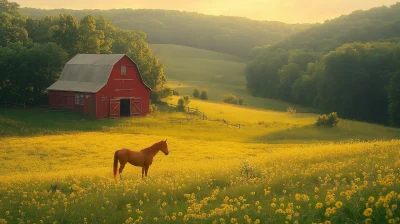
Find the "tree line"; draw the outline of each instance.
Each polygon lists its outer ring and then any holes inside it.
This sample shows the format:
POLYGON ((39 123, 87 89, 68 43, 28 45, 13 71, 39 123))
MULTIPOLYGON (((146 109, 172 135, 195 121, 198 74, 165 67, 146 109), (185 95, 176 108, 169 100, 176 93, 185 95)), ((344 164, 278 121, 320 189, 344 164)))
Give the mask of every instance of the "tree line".
POLYGON ((102 15, 108 19, 117 26, 125 29, 140 30, 146 33, 148 38, 148 43, 161 44, 174 44, 210 50, 226 53, 247 58, 251 49, 257 46, 271 45, 283 39, 308 27, 308 24, 287 24, 279 22, 269 21, 257 21, 239 17, 225 16, 214 16, 191 12, 182 12, 174 10, 165 10, 143 9, 136 10, 128 9, 98 10, 76 10, 60 9, 46 10, 30 8, 22 8, 23 12, 35 18, 39 18, 45 15, 56 15, 62 13, 72 14, 78 18, 82 18, 89 14, 97 16, 102 15))
POLYGON ((400 2, 390 7, 380 7, 365 11, 357 11, 347 16, 343 16, 314 26, 307 30, 294 35, 272 46, 253 49, 254 58, 247 64, 247 88, 255 96, 274 98, 294 102, 302 105, 315 107, 327 112, 336 111, 340 117, 385 124, 400 125, 400 77, 400 2))
POLYGON ((0 72, 0 101, 15 101, 31 104, 47 103, 46 88, 56 81, 66 62, 78 53, 95 54, 104 54, 109 53, 126 54, 136 62, 140 70, 145 83, 152 89, 151 97, 152 101, 157 101, 172 94, 172 90, 165 85, 164 65, 153 55, 146 41, 146 33, 122 29, 115 26, 102 16, 95 17, 91 15, 87 15, 80 19, 68 14, 62 14, 35 19, 22 14, 17 3, 0 0, 0 72))

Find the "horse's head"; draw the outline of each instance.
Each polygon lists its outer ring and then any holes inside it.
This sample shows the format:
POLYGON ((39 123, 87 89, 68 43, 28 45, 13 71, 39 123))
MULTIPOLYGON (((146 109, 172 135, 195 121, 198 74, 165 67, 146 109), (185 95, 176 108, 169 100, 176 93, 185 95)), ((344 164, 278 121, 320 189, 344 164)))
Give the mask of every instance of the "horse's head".
POLYGON ((166 155, 170 154, 169 153, 167 142, 167 138, 165 141, 162 141, 161 148, 160 150, 166 155))

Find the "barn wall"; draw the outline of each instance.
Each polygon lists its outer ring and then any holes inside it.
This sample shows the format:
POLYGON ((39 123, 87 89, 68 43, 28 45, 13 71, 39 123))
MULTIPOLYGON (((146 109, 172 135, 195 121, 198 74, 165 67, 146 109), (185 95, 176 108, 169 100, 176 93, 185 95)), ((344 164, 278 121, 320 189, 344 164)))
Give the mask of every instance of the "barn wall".
POLYGON ((76 92, 56 91, 50 91, 48 92, 49 96, 49 105, 50 107, 54 107, 66 109, 76 112, 95 115, 95 108, 92 101, 92 98, 95 99, 96 95, 92 93, 80 93, 76 92), (76 105, 75 102, 75 95, 78 94, 83 94, 84 96, 84 105, 76 105))
POLYGON ((109 79, 106 85, 96 94, 97 106, 97 118, 105 118, 109 117, 110 113, 110 99, 117 98, 142 97, 142 111, 143 115, 149 114, 150 94, 150 90, 144 86, 140 79, 139 72, 135 64, 131 62, 130 58, 123 57, 120 61, 116 63, 112 71, 109 79), (126 66, 127 70, 126 75, 121 75, 121 66, 126 66))

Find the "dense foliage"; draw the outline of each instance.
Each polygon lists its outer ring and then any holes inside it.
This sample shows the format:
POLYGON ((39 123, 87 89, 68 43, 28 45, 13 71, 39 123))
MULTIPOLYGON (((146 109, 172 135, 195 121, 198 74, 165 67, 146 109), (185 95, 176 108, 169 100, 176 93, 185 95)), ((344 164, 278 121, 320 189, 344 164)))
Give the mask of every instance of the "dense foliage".
POLYGON ((178 99, 178 104, 177 108, 181 111, 185 111, 186 107, 188 107, 188 106, 190 102, 191 101, 189 96, 187 95, 184 96, 178 99))
POLYGON ((317 126, 324 127, 333 127, 338 125, 339 121, 339 120, 338 116, 336 112, 333 112, 329 114, 325 114, 318 116, 317 121, 315 125, 317 126))
POLYGON ((203 100, 208 100, 209 96, 208 98, 208 90, 204 88, 201 92, 200 95, 200 97, 199 98, 203 100))
POLYGON ((103 15, 117 26, 126 29, 141 30, 147 34, 149 43, 168 44, 174 44, 206 49, 246 57, 251 49, 257 46, 270 45, 278 42, 292 34, 304 29, 310 25, 290 24, 286 24, 279 22, 257 21, 239 17, 221 16, 213 16, 190 12, 183 12, 168 10, 133 10, 129 9, 107 10, 69 10, 63 9, 45 10, 29 8, 22 8, 23 12, 32 17, 39 18, 45 15, 56 15, 62 13, 67 13, 82 18, 88 14, 95 15, 103 15))
POLYGON ((153 101, 157 101, 172 94, 172 90, 165 86, 166 80, 163 66, 152 53, 146 41, 146 35, 142 32, 137 32, 118 28, 101 16, 96 18, 91 15, 84 16, 80 21, 72 15, 62 14, 55 16, 47 16, 38 19, 28 18, 20 13, 18 4, 9 2, 5 0, 0 0, 0 67, 1 71, 0 78, 0 101, 14 101, 31 104, 46 103, 45 89, 56 81, 66 61, 79 53, 93 54, 114 53, 126 54, 134 60, 138 66, 145 83, 153 90, 151 97, 153 101))
POLYGON ((225 94, 223 98, 223 102, 231 104, 234 104, 243 105, 243 99, 236 96, 232 94, 225 94))
POLYGON ((273 46, 257 49, 256 55, 247 67, 247 87, 252 94, 257 96, 281 99, 319 108, 325 111, 336 111, 345 118, 355 119, 374 122, 400 124, 399 115, 400 109, 398 92, 397 75, 400 69, 400 31, 398 27, 400 23, 400 3, 389 7, 374 8, 368 11, 357 11, 349 15, 338 18, 313 27, 305 31, 295 35, 273 46))

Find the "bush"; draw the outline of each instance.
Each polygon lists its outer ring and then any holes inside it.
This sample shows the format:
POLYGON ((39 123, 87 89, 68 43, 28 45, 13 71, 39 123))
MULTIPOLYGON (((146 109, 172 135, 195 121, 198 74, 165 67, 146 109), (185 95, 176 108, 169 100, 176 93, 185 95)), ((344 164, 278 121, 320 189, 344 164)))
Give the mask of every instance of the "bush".
POLYGON ((297 111, 293 108, 290 106, 287 108, 287 112, 291 114, 295 114, 297 111))
POLYGON ((180 92, 176 90, 173 90, 173 95, 178 96, 180 96, 180 92))
POLYGON ((243 101, 245 101, 241 98, 238 99, 238 104, 241 105, 243 105, 243 101))
POLYGON ((339 119, 337 113, 335 112, 333 112, 329 114, 325 114, 318 116, 316 124, 316 126, 328 127, 332 127, 337 126, 338 122, 339 124, 339 119))
POLYGON ((236 96, 231 94, 226 94, 228 95, 224 95, 223 102, 233 104, 237 104, 238 102, 238 100, 236 96))
POLYGON ((185 111, 185 108, 189 105, 190 101, 190 97, 186 95, 187 96, 181 97, 178 101, 178 109, 181 111, 185 111))
POLYGON ((200 94, 200 92, 198 88, 195 88, 192 94, 194 98, 199 98, 200 94))
POLYGON ((208 100, 208 90, 207 89, 203 89, 200 95, 200 99, 204 100, 208 100))
POLYGON ((224 95, 223 102, 231 104, 234 104, 243 105, 244 101, 242 98, 238 98, 238 97, 232 94, 226 94, 228 95, 224 95))

